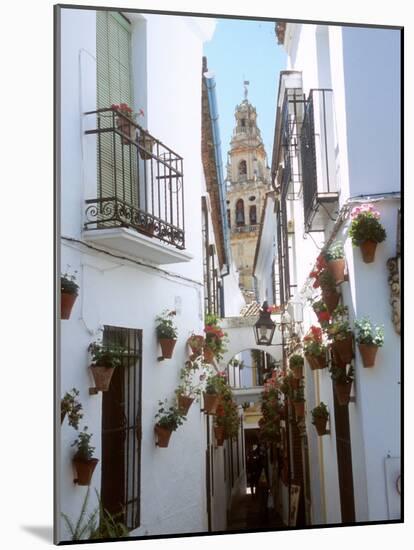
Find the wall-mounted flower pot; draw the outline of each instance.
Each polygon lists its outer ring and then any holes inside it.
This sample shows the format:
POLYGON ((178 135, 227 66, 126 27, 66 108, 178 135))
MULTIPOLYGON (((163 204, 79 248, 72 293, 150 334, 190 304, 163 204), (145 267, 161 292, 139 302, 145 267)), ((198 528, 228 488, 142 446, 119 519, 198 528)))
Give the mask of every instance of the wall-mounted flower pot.
POLYGON ((304 417, 305 415, 305 402, 303 401, 293 401, 293 405, 295 410, 295 416, 298 417, 304 417))
POLYGON ((61 292, 61 319, 62 319, 66 320, 70 318, 71 312, 74 304, 77 298, 77 294, 69 293, 65 292, 61 292))
POLYGON ((193 354, 197 354, 200 355, 203 349, 204 341, 204 336, 202 335, 194 335, 189 339, 188 343, 190 347, 193 354))
POLYGON ((178 398, 178 407, 182 413, 182 414, 187 415, 188 412, 194 399, 190 397, 183 395, 179 395, 178 398))
POLYGON ((295 379, 299 380, 303 378, 303 366, 299 366, 297 367, 291 367, 292 372, 295 379))
POLYGON ((363 362, 363 366, 367 368, 375 366, 376 355, 378 350, 378 345, 369 344, 365 344, 359 343, 358 345, 361 357, 363 362))
POLYGON ((223 426, 215 426, 214 429, 214 434, 216 439, 217 445, 218 446, 222 446, 224 442, 225 436, 225 430, 223 426))
POLYGON ((327 427, 327 422, 328 418, 326 417, 314 417, 313 422, 314 425, 319 436, 322 436, 327 434, 326 425, 327 427))
POLYGON ((161 347, 162 353, 163 358, 167 358, 167 359, 172 357, 175 345, 177 340, 174 339, 160 338, 159 341, 161 347))
POLYGON ((346 383, 341 383, 335 382, 334 387, 336 395, 339 405, 346 405, 349 403, 352 384, 352 382, 346 383))
POLYGON ((109 391, 110 384, 115 367, 110 367, 95 365, 90 366, 95 383, 95 389, 98 391, 109 391))
POLYGON ((325 354, 319 355, 317 355, 305 354, 305 356, 308 361, 311 370, 317 370, 326 368, 326 358, 325 354))
POLYGON ((86 486, 90 485, 91 479, 96 466, 99 461, 98 459, 94 458, 87 460, 83 460, 79 458, 73 457, 73 464, 75 468, 77 477, 73 481, 79 485, 86 486))
POLYGON ((337 306, 339 301, 340 295, 336 290, 323 290, 322 293, 322 298, 324 302, 327 307, 328 310, 331 315, 337 306))
POLYGON ((219 395, 206 393, 204 391, 203 395, 204 401, 204 411, 208 414, 212 414, 213 416, 216 412, 217 407, 219 403, 219 395))
POLYGON ((375 258, 375 254, 377 245, 377 241, 367 240, 365 241, 364 241, 360 244, 360 248, 362 256, 364 263, 370 263, 374 262, 375 258))
POLYGON ((160 427, 157 423, 154 428, 155 434, 157 435, 157 439, 156 446, 164 448, 168 447, 170 438, 172 433, 172 430, 170 430, 164 427, 160 427))
POLYGON ((341 363, 346 364, 350 364, 354 356, 353 347, 353 336, 350 332, 344 340, 337 340, 332 343, 332 348, 337 357, 341 363))
POLYGON ((206 347, 204 347, 204 349, 203 353, 205 362, 209 363, 213 363, 214 361, 214 357, 215 357, 214 353, 210 348, 206 347))
POLYGON ((126 137, 122 136, 121 141, 123 145, 128 145, 132 142, 129 140, 136 141, 135 140, 135 126, 123 117, 117 117, 116 122, 118 130, 130 138, 130 139, 126 137))
POLYGON ((290 384, 291 388, 297 390, 299 387, 300 383, 300 379, 295 377, 290 380, 290 384))
POLYGON ((331 314, 327 311, 318 311, 317 313, 316 311, 317 318, 319 323, 327 322, 330 320, 331 314))
POLYGON ((340 259, 331 260, 327 262, 327 268, 335 280, 335 284, 339 284, 345 281, 345 275, 344 277, 345 270, 345 258, 338 258, 340 259))

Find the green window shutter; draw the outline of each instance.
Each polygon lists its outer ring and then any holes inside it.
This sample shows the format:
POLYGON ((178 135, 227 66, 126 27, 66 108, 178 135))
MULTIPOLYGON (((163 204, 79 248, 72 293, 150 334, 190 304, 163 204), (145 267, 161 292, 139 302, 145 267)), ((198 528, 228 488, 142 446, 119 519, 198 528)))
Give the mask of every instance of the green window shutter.
MULTIPOLYGON (((126 103, 133 106, 133 97, 131 59, 131 32, 130 25, 126 19, 116 12, 96 11, 97 51, 97 109, 108 108, 113 104, 126 103)), ((100 146, 101 169, 100 178, 98 169, 98 195, 101 199, 115 197, 137 207, 137 194, 136 183, 137 163, 135 146, 122 146, 120 136, 115 135, 111 132, 100 134, 98 141, 98 149, 100 146)), ((101 128, 112 127, 112 113, 104 113, 100 116, 101 128)))

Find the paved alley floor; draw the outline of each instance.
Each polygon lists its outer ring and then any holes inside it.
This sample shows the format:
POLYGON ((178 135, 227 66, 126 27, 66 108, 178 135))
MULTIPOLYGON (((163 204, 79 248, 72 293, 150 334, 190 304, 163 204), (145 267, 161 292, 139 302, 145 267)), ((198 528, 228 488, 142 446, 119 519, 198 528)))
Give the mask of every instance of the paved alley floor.
POLYGON ((259 498, 248 493, 242 495, 235 499, 228 519, 228 531, 237 530, 273 529, 278 530, 284 529, 285 527, 281 519, 273 509, 267 509, 261 510, 260 502, 259 498))

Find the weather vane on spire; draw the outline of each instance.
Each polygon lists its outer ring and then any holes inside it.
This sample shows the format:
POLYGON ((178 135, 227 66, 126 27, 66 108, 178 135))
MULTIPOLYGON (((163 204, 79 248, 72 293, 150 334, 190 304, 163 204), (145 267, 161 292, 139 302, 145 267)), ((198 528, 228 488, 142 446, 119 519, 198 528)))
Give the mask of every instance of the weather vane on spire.
POLYGON ((247 86, 251 83, 250 82, 246 80, 245 79, 243 83, 244 85, 244 97, 247 102, 248 88, 247 86))

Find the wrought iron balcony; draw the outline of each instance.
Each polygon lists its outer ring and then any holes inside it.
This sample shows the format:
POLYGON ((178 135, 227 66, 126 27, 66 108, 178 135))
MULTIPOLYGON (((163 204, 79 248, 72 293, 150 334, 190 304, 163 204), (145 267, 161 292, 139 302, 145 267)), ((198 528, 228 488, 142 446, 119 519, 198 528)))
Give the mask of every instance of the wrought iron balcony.
POLYGON ((120 111, 109 108, 84 113, 89 117, 95 117, 96 123, 90 122, 85 134, 96 136, 97 163, 96 168, 96 184, 90 182, 87 192, 84 227, 87 231, 117 228, 128 228, 146 236, 161 240, 181 250, 185 249, 183 171, 183 159, 171 149, 128 118, 120 111))
POLYGON ((301 132, 301 154, 305 231, 323 231, 329 218, 333 219, 334 212, 337 207, 339 192, 337 173, 337 159, 336 132, 334 114, 332 89, 313 89, 310 93, 306 103, 301 132))

